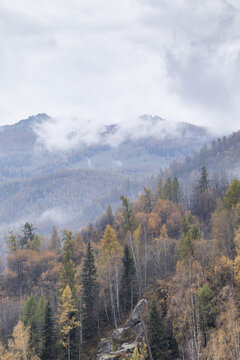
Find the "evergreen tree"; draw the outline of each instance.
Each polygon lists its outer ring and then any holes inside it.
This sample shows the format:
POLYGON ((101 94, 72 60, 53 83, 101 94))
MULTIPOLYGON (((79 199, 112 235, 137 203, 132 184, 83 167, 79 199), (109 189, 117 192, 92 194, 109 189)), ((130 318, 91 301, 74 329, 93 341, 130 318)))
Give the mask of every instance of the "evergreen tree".
POLYGON ((37 303, 35 296, 31 295, 26 301, 23 307, 22 315, 21 319, 26 327, 29 327, 30 331, 30 345, 35 354, 40 354, 42 350, 42 335, 44 319, 44 316, 46 304, 45 300, 42 295, 37 303))
POLYGON ((193 241, 197 240, 200 236, 200 234, 198 226, 194 225, 192 216, 191 214, 188 216, 183 218, 182 229, 184 236, 179 242, 176 249, 178 258, 179 260, 183 260, 185 257, 193 255, 193 241))
POLYGON ((151 350, 153 360, 163 360, 167 359, 166 354, 167 349, 166 348, 166 341, 164 336, 165 334, 165 329, 163 319, 159 312, 155 301, 153 301, 151 305, 149 316, 148 325, 148 331, 149 343, 151 350))
POLYGON ((34 239, 35 233, 36 228, 34 227, 32 223, 31 224, 27 222, 26 222, 23 227, 23 231, 22 229, 23 234, 24 235, 19 238, 19 246, 21 249, 26 248, 28 248, 30 244, 30 242, 34 239))
POLYGON ((133 205, 129 200, 127 197, 121 196, 120 198, 122 201, 122 213, 124 220, 124 228, 126 232, 129 231, 132 233, 136 228, 138 224, 137 225, 137 221, 134 215, 133 209, 133 205))
POLYGON ((137 299, 136 284, 136 272, 135 268, 134 261, 129 250, 129 247, 126 245, 124 249, 124 253, 122 261, 123 263, 123 270, 121 282, 121 301, 123 308, 123 310, 125 313, 129 311, 133 306, 137 299))
POLYGON ((39 236, 36 234, 35 233, 33 240, 30 242, 28 247, 30 247, 28 248, 35 251, 39 251, 41 247, 42 243, 41 245, 41 240, 39 236))
POLYGON ((43 345, 43 334, 44 320, 46 309, 46 301, 43 295, 39 298, 37 305, 35 315, 35 325, 36 329, 35 336, 36 348, 36 352, 37 354, 41 354, 42 353, 43 345))
POLYGON ((162 193, 163 199, 173 200, 172 199, 172 182, 170 177, 168 177, 165 182, 165 183, 163 187, 162 193))
POLYGON ((18 249, 17 237, 16 234, 13 233, 13 231, 9 231, 7 236, 6 237, 6 242, 8 247, 9 253, 13 253, 17 251, 18 249))
POLYGON ((110 205, 108 205, 107 210, 105 215, 106 219, 106 223, 111 226, 113 225, 114 219, 112 208, 110 205))
POLYGON ((224 202, 227 208, 231 208, 235 207, 240 200, 240 182, 236 179, 234 179, 230 186, 228 188, 225 195, 224 202))
POLYGON ((213 300, 213 293, 211 289, 206 285, 204 285, 200 290, 198 293, 199 316, 200 318, 200 328, 204 334, 205 344, 206 346, 206 340, 207 334, 210 328, 215 326, 215 318, 216 314, 215 307, 213 300))
POLYGON ((163 178, 159 177, 157 185, 157 192, 156 190, 157 194, 157 198, 162 199, 163 195, 163 186, 162 179, 163 178))
POLYGON ((176 203, 179 203, 180 199, 180 195, 179 184, 177 177, 174 177, 173 182, 172 180, 171 193, 171 200, 176 203))
POLYGON ((94 256, 90 242, 89 241, 87 248, 84 259, 83 268, 81 278, 82 285, 83 311, 83 335, 85 339, 89 339, 95 335, 97 330, 96 309, 98 298, 97 270, 95 264, 95 260, 94 256))
POLYGON ((202 193, 206 190, 208 189, 209 183, 208 173, 205 166, 203 166, 201 170, 201 175, 199 180, 198 181, 198 189, 200 193, 202 193))
POLYGON ((144 186, 143 188, 144 192, 143 197, 143 202, 144 212, 147 213, 151 213, 153 209, 154 203, 154 197, 153 193, 151 189, 144 186))
POLYGON ((73 296, 74 298, 76 295, 76 266, 74 260, 74 241, 72 231, 68 231, 67 229, 63 230, 63 238, 64 242, 63 251, 63 257, 62 266, 60 272, 60 287, 62 290, 66 288, 67 285, 69 285, 73 296))
POLYGON ((44 318, 43 335, 43 347, 41 360, 50 360, 55 358, 55 345, 56 341, 55 340, 54 327, 54 323, 53 319, 52 310, 49 302, 47 302, 44 318))
POLYGON ((61 247, 61 241, 58 235, 58 234, 57 230, 55 226, 54 225, 52 229, 51 236, 49 245, 49 249, 52 250, 57 251, 55 252, 60 253, 61 247))

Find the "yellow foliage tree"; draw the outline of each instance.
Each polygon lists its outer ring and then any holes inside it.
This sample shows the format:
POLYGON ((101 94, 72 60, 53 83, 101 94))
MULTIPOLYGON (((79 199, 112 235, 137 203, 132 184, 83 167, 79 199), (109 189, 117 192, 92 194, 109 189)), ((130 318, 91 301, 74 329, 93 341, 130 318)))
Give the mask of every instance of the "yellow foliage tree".
POLYGON ((13 331, 13 339, 9 341, 8 348, 9 346, 9 352, 6 353, 4 359, 8 359, 25 360, 29 360, 30 356, 29 342, 30 338, 30 327, 25 328, 23 322, 19 321, 17 325, 15 327, 13 331))
POLYGON ((72 297, 72 293, 70 288, 68 284, 62 294, 59 306, 59 324, 61 336, 61 344, 67 349, 68 355, 68 360, 70 360, 71 356, 70 341, 70 334, 71 330, 72 330, 80 325, 80 324, 76 319, 76 315, 74 314, 77 310, 74 304, 74 301, 72 297))

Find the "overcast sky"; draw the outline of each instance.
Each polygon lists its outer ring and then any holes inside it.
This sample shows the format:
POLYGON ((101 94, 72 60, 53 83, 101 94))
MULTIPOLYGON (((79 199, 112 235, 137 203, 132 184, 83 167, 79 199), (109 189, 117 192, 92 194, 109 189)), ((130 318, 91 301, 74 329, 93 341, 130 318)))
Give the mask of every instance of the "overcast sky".
POLYGON ((0 124, 12 123, 31 115, 44 112, 54 117, 65 117, 88 118, 97 123, 128 122, 145 113, 158 115, 172 121, 184 121, 207 125, 229 132, 240 127, 240 0, 235 0, 0 0, 0 124))

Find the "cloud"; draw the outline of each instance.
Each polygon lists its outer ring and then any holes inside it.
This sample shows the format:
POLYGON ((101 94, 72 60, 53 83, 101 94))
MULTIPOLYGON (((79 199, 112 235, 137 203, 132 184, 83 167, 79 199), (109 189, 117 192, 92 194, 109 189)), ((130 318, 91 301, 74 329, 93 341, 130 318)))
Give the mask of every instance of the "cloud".
POLYGON ((230 132, 238 127, 238 117, 240 106, 238 99, 240 90, 239 73, 240 30, 239 5, 238 0, 160 0, 104 0, 100 2, 96 0, 54 0, 50 2, 46 0, 2 0, 0 6, 0 118, 2 124, 13 122, 33 114, 44 112, 55 118, 63 118, 67 124, 62 125, 62 141, 69 136, 68 127, 79 128, 83 119, 90 119, 98 134, 100 125, 114 123, 127 124, 131 121, 133 126, 141 113, 156 114, 171 121, 184 121, 211 126, 221 132, 226 131, 230 132))
MULTIPOLYGON (((81 146, 102 145, 109 145, 113 147, 117 146, 122 142, 128 139, 140 139, 149 136, 161 138, 169 134, 180 134, 177 131, 177 123, 168 121, 156 116, 144 115, 137 118, 131 118, 128 122, 124 121, 118 124, 96 123, 95 121, 83 118, 70 117, 58 118, 49 118, 35 124, 33 130, 37 136, 37 141, 35 151, 38 152, 46 149, 51 152, 57 151, 63 152, 76 149, 81 146)), ((89 168, 91 168, 91 162, 89 158, 88 163, 89 168)))

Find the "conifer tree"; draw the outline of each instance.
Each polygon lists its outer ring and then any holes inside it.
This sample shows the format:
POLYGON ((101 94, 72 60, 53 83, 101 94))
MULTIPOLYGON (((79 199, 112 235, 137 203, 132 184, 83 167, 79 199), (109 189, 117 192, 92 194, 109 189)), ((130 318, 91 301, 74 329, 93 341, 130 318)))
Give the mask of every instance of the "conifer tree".
POLYGON ((35 315, 35 324, 36 330, 35 334, 36 338, 35 343, 36 341, 36 352, 37 354, 41 354, 43 346, 43 335, 44 319, 46 308, 46 301, 43 295, 39 298, 37 305, 35 315))
POLYGON ((30 242, 34 239, 35 233, 36 228, 34 227, 32 223, 30 225, 27 221, 23 227, 23 231, 22 229, 23 234, 24 235, 19 238, 19 246, 21 249, 26 248, 28 248, 30 244, 30 242))
POLYGON ((143 202, 144 212, 149 213, 151 213, 153 209, 154 203, 154 197, 153 193, 151 189, 144 186, 143 188, 144 192, 143 197, 143 202))
POLYGON ((208 189, 209 183, 208 173, 205 166, 204 165, 201 169, 201 175, 199 180, 198 181, 198 189, 200 193, 202 193, 206 190, 208 189))
POLYGON ((59 253, 61 249, 61 241, 58 235, 58 234, 57 230, 55 226, 54 225, 52 229, 51 236, 49 245, 49 249, 52 250, 57 251, 55 252, 59 253))
POLYGON ((164 336, 165 332, 163 319, 159 312, 155 301, 153 301, 151 305, 149 316, 148 325, 148 333, 149 343, 151 350, 153 360, 165 360, 166 358, 166 342, 164 336))
POLYGON ((162 177, 159 177, 158 183, 157 184, 157 188, 156 193, 157 191, 157 198, 162 199, 163 195, 163 186, 162 177))
POLYGON ((134 261, 129 250, 129 247, 126 245, 124 249, 124 253, 122 261, 123 263, 123 272, 121 282, 121 300, 123 308, 123 310, 125 313, 129 311, 133 306, 137 299, 136 290, 136 272, 135 268, 134 261))
POLYGON ((176 203, 178 203, 180 200, 180 196, 179 183, 177 177, 174 177, 173 182, 172 180, 171 195, 171 200, 176 203))
POLYGON ((164 184, 162 193, 163 195, 163 199, 173 200, 172 199, 172 182, 170 177, 168 177, 165 182, 165 184, 164 184))
POLYGON ((227 208, 230 208, 228 209, 235 207, 240 200, 240 182, 236 179, 234 179, 230 186, 228 188, 225 195, 224 202, 227 208))
POLYGON ((206 346, 206 339, 209 329, 215 325, 215 319, 216 313, 215 306, 213 300, 213 293, 211 289, 206 285, 204 285, 200 290, 198 293, 199 316, 200 318, 200 328, 202 331, 204 336, 205 344, 206 346))
POLYGON ((85 339, 90 338, 96 334, 97 329, 96 308, 98 300, 98 292, 99 292, 97 280, 97 270, 95 264, 95 260, 94 256, 90 242, 89 241, 87 248, 84 259, 83 268, 81 276, 82 287, 83 309, 83 335, 85 339))
POLYGON ((42 336, 44 321, 44 317, 46 306, 46 301, 42 295, 37 303, 35 296, 31 295, 26 301, 23 307, 23 311, 21 319, 26 327, 29 327, 30 331, 30 341, 31 349, 33 349, 36 354, 41 354, 42 350, 42 336))
POLYGON ((72 359, 71 358, 71 343, 70 338, 71 331, 80 325, 78 321, 76 319, 76 315, 75 315, 77 310, 74 304, 74 301, 70 287, 67 285, 63 292, 60 300, 59 309, 59 323, 61 338, 61 343, 63 346, 67 351, 68 360, 72 359))
POLYGON ((76 266, 74 260, 74 241, 72 231, 68 231, 67 229, 63 230, 63 238, 64 242, 63 251, 63 259, 62 266, 60 272, 60 287, 63 291, 65 289, 67 285, 69 285, 72 293, 72 296, 75 297, 76 295, 76 266))
POLYGON ((43 334, 43 347, 41 359, 44 360, 50 360, 55 358, 55 345, 56 341, 55 340, 54 327, 54 323, 53 319, 52 310, 49 302, 47 302, 44 319, 43 334))
POLYGON ((13 253, 17 251, 18 249, 17 237, 16 234, 13 233, 13 231, 9 231, 7 236, 6 237, 6 242, 8 246, 9 253, 13 253))
POLYGON ((137 221, 134 215, 133 209, 133 205, 132 204, 127 197, 121 196, 120 198, 122 201, 122 213, 124 220, 124 228, 126 232, 129 231, 132 233, 136 228, 137 226, 137 221))

